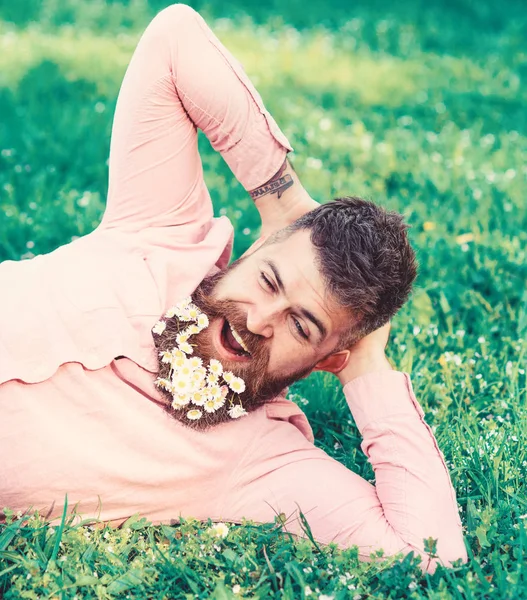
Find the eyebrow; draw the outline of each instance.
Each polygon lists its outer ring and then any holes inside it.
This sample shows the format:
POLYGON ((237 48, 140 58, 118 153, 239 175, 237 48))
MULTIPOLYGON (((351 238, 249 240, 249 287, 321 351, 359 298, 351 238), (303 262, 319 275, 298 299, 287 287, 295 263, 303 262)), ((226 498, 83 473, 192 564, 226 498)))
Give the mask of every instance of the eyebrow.
MULTIPOLYGON (((325 338, 327 334, 327 330, 323 323, 310 311, 300 306, 300 311, 302 315, 313 323, 317 328, 322 338, 325 338)), ((275 263, 272 260, 268 259, 264 261, 269 267, 272 271, 276 280, 278 287, 283 294, 286 295, 285 287, 279 273, 275 263)))

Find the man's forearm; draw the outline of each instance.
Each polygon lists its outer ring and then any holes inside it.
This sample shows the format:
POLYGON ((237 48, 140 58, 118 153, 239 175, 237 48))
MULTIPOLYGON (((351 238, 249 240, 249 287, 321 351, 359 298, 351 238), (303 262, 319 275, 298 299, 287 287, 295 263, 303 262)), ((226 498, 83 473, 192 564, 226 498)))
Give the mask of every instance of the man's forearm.
POLYGON ((442 563, 458 559, 467 560, 454 492, 447 468, 432 431, 425 421, 423 412, 414 395, 409 375, 392 370, 381 372, 369 372, 347 384, 344 389, 347 402, 363 438, 361 446, 375 472, 377 493, 387 522, 409 546, 417 549, 424 558, 423 568, 432 570, 434 561, 428 562, 423 540, 430 537, 438 540, 437 553, 442 563))

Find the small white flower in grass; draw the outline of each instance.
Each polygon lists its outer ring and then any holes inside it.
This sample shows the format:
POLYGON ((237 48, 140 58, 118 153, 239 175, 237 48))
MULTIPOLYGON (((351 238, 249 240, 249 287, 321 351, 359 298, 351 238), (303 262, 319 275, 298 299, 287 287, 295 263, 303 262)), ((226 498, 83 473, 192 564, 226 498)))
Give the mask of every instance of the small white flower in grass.
POLYGON ((186 417, 190 420, 197 420, 201 418, 202 416, 202 411, 198 409, 192 409, 188 411, 186 417))
POLYGON ((160 320, 156 323, 152 329, 152 332, 158 335, 160 335, 165 331, 166 327, 166 322, 160 320))
POLYGON ((187 354, 191 354, 193 353, 193 349, 191 345, 187 342, 182 342, 184 343, 179 344, 179 349, 183 352, 187 354))
POLYGON ((229 530, 228 526, 224 523, 219 522, 213 525, 209 530, 212 533, 218 537, 222 538, 226 538, 229 532, 229 530))
POLYGON ((309 586, 305 586, 304 591, 305 596, 313 595, 312 594, 313 592, 309 586))
POLYGON ((211 359, 209 363, 209 371, 214 374, 217 375, 221 375, 223 371, 223 367, 220 361, 216 359, 211 359))
POLYGON ((239 418, 248 414, 245 410, 241 405, 236 405, 231 408, 230 408, 228 412, 230 417, 234 419, 235 419, 239 418))
POLYGON ((233 594, 239 594, 241 590, 241 586, 239 584, 235 584, 232 588, 232 589, 233 594))
POLYGON ((334 600, 334 596, 332 594, 331 596, 329 595, 321 594, 318 599, 319 600, 334 600))
POLYGON ((231 390, 238 394, 244 392, 245 390, 245 384, 244 380, 238 377, 234 377, 228 384, 231 390))

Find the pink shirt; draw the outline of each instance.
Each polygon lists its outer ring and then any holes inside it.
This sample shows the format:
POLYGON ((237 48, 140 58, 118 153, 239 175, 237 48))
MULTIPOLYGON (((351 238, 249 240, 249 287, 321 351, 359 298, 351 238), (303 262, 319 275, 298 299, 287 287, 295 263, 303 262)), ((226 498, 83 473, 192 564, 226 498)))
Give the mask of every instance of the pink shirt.
POLYGON ((277 172, 290 147, 242 69, 192 8, 177 4, 162 11, 147 28, 131 61, 120 92, 112 135, 108 205, 102 223, 94 232, 47 255, 19 263, 7 261, 0 265, 0 320, 0 506, 16 510, 37 509, 55 519, 61 514, 65 495, 81 515, 119 523, 137 511, 155 523, 176 521, 181 516, 240 522, 244 517, 259 522, 272 521, 277 513, 288 515, 287 530, 302 536, 298 507, 306 516, 315 537, 322 543, 336 542, 341 547, 357 545, 364 559, 381 547, 388 554, 413 550, 422 554, 424 537, 437 537, 440 561, 466 559, 455 496, 441 452, 414 396, 408 374, 396 372, 374 373, 358 378, 344 387, 347 402, 364 439, 362 447, 375 469, 375 487, 314 446, 312 430, 300 408, 282 396, 246 417, 201 433, 171 418, 156 403, 160 398, 153 383, 158 364, 150 330, 161 314, 179 299, 190 294, 209 272, 227 265, 232 245, 232 226, 225 217, 214 219, 198 153, 196 127, 202 129, 248 191, 261 185, 277 172))

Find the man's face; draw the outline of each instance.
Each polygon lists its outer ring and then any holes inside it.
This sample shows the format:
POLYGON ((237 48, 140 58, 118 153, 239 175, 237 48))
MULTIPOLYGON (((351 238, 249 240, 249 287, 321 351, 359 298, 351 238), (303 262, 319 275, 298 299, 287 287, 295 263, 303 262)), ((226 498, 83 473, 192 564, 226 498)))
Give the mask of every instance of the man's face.
POLYGON ((349 315, 331 299, 317 268, 315 252, 306 231, 295 233, 282 242, 266 245, 232 265, 225 274, 218 275, 198 288, 194 297, 195 302, 210 318, 210 326, 198 335, 196 352, 198 356, 219 358, 225 368, 244 378, 249 392, 263 395, 266 400, 294 381, 304 376, 335 350, 342 334, 349 326, 349 315))

